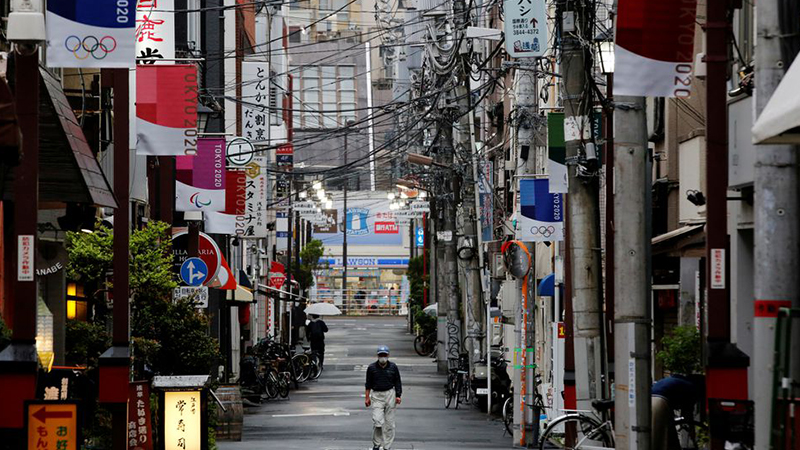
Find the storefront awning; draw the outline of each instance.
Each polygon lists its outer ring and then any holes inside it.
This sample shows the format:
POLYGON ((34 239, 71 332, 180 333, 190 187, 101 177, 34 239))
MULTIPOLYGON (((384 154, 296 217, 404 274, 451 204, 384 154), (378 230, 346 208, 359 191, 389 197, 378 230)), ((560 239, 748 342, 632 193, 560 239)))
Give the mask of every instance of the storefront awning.
POLYGON ((652 249, 652 255, 657 255, 683 257, 702 257, 705 253, 705 234, 704 232, 705 222, 701 222, 687 225, 655 237, 651 239, 652 249))
POLYGON ((754 144, 800 144, 800 95, 797 95, 797 89, 800 84, 800 58, 796 58, 782 79, 752 128, 753 140, 754 144))
POLYGON ((538 296, 548 296, 553 297, 555 292, 555 274, 551 273, 543 278, 540 282, 538 286, 538 296))

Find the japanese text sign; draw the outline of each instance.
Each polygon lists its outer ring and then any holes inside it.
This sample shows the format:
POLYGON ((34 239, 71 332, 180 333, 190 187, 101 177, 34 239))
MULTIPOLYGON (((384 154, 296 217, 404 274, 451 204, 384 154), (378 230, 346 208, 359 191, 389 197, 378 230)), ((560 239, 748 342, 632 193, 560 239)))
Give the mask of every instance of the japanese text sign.
POLYGON ((544 0, 504 0, 504 6, 505 18, 504 22, 505 42, 506 51, 511 56, 516 58, 535 57, 542 57, 548 50, 548 35, 546 6, 544 0))
POLYGON ((136 54, 140 61, 151 64, 160 59, 175 60, 175 27, 174 0, 139 0, 136 9, 136 19, 135 38, 136 54))
POLYGON ((79 435, 77 403, 31 402, 27 405, 27 449, 32 450, 67 450, 78 449, 79 435))
POLYGON ((127 438, 128 443, 127 450, 153 450, 150 402, 150 389, 149 382, 145 381, 138 381, 129 383, 128 417, 127 438))
POLYGON ((47 2, 46 26, 47 38, 47 64, 51 67, 76 68, 118 68, 133 67, 135 63, 135 47, 134 43, 135 13, 130 1, 122 0, 60 0, 47 2))
POLYGON ((268 145, 269 137, 269 73, 268 62, 242 62, 242 98, 243 102, 242 111, 242 135, 255 145, 268 145))
POLYGON ((34 235, 18 235, 18 281, 34 281, 34 235))
POLYGON ((167 65, 162 66, 139 66, 136 71, 136 120, 137 140, 136 149, 138 155, 163 156, 194 155, 197 151, 197 106, 198 102, 197 68, 193 65, 167 65))
POLYGON ((164 450, 201 450, 201 434, 207 431, 201 428, 201 419, 202 415, 200 397, 201 391, 180 391, 176 392, 164 392, 164 450))

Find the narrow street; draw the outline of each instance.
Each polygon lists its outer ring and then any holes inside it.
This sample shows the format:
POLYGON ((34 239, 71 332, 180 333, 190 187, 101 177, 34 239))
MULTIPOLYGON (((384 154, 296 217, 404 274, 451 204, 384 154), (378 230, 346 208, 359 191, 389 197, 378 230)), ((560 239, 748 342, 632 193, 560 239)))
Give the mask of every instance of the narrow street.
POLYGON ((260 406, 246 407, 242 442, 218 442, 220 450, 245 450, 266 448, 340 450, 371 448, 371 414, 364 404, 364 373, 368 364, 375 360, 375 348, 383 343, 391 348, 391 358, 400 368, 403 381, 403 402, 397 413, 397 437, 394 449, 422 449, 429 450, 510 448, 511 437, 503 435, 502 421, 488 417, 473 407, 445 410, 442 391, 444 376, 437 374, 434 360, 417 356, 413 349, 413 336, 406 332, 405 318, 374 317, 362 318, 343 317, 326 319, 330 329, 326 339, 326 368, 319 380, 306 383, 290 393, 289 400, 268 401, 260 406))

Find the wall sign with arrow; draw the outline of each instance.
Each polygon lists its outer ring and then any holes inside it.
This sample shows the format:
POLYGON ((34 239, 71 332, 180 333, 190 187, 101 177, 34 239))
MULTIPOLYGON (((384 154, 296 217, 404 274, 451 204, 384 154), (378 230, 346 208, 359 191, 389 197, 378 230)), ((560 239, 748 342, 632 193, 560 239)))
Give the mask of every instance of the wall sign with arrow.
POLYGON ((80 429, 78 425, 78 408, 76 403, 72 402, 35 401, 27 403, 26 423, 27 433, 27 446, 28 450, 45 449, 78 449, 80 429))

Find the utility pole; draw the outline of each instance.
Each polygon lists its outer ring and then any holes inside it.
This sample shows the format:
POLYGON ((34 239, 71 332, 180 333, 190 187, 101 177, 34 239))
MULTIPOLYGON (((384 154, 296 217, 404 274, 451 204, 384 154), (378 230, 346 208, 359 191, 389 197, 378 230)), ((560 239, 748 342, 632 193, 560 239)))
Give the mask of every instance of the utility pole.
MULTIPOLYGON (((345 300, 349 297, 348 292, 347 280, 348 274, 348 252, 347 254, 348 246, 347 242, 348 220, 347 214, 348 210, 347 200, 348 196, 349 176, 347 168, 348 160, 348 140, 349 126, 351 126, 353 122, 349 120, 346 125, 344 137, 344 150, 343 154, 345 171, 344 172, 343 197, 343 236, 342 259, 343 268, 342 281, 342 294, 345 300)), ((370 57, 368 53, 367 60, 370 57)))
MULTIPOLYGON (((445 293, 444 298, 446 306, 445 339, 445 357, 443 361, 439 360, 439 368, 447 370, 448 360, 458 360, 460 354, 461 338, 461 327, 459 321, 458 268, 456 250, 456 205, 458 200, 460 187, 457 174, 452 171, 448 171, 450 195, 445 198, 443 208, 443 232, 446 236, 443 248, 443 267, 445 286, 445 293)), ((446 119, 442 126, 441 132, 443 141, 442 152, 444 156, 443 164, 451 168, 454 164, 453 127, 450 120, 446 119)))
POLYGON ((620 96, 616 99, 614 144, 615 160, 614 181, 615 191, 613 199, 614 217, 625 218, 614 223, 614 257, 615 297, 614 301, 615 387, 615 442, 618 449, 647 450, 650 444, 650 341, 648 247, 646 190, 649 189, 646 176, 648 152, 644 97, 626 97, 620 96))
MULTIPOLYGON (((788 145, 760 145, 757 150, 754 179, 755 203, 755 276, 754 361, 753 365, 755 410, 755 449, 766 450, 770 443, 775 315, 769 313, 772 307, 800 307, 800 279, 797 275, 797 269, 800 265, 800 212, 798 208, 798 153, 796 147, 788 145)), ((792 55, 782 55, 781 47, 784 34, 780 27, 779 0, 766 0, 758 3, 757 24, 757 50, 755 54, 756 114, 760 115, 784 75, 792 55)), ((791 348, 800 348, 798 333, 793 333, 791 348)))
POLYGON ((569 237, 567 251, 570 255, 572 296, 575 366, 582 370, 575 370, 577 409, 590 410, 592 400, 602 397, 601 302, 600 279, 601 275, 599 224, 599 193, 598 178, 590 167, 593 149, 590 115, 592 111, 591 92, 588 88, 587 67, 591 65, 590 49, 583 44, 593 40, 590 16, 593 12, 587 3, 567 3, 563 16, 573 16, 575 26, 564 30, 562 58, 562 69, 564 92, 565 128, 565 142, 569 179, 567 214, 570 218, 567 230, 569 237))

